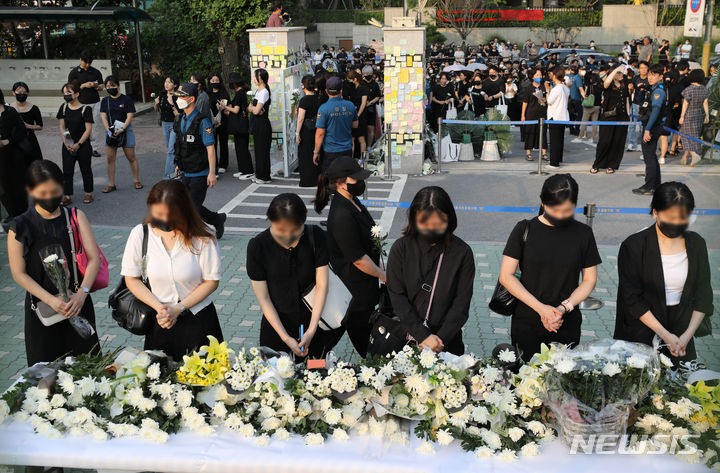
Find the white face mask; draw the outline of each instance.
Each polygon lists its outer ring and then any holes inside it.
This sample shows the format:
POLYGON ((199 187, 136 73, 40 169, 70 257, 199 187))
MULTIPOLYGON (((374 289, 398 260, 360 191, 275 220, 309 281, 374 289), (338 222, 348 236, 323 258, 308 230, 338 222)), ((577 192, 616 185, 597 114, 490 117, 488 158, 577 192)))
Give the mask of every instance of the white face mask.
POLYGON ((176 104, 178 108, 182 110, 188 107, 189 104, 188 103, 185 99, 178 98, 177 100, 176 98, 176 104))

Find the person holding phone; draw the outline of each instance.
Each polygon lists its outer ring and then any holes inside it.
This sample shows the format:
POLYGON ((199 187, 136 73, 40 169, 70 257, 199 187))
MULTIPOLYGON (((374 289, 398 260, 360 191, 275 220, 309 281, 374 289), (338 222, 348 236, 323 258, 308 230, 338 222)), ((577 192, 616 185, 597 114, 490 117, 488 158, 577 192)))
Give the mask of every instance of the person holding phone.
MULTIPOLYGON (((80 54, 80 65, 72 69, 68 76, 68 82, 77 81, 80 89, 79 94, 79 103, 91 107, 93 122, 100 123, 100 99, 99 92, 103 90, 104 85, 102 75, 98 69, 91 66, 95 56, 88 50, 83 50, 80 54)), ((105 141, 102 128, 98 126, 91 130, 92 135, 90 139, 92 149, 91 153, 92 157, 100 157, 98 149, 105 141)))

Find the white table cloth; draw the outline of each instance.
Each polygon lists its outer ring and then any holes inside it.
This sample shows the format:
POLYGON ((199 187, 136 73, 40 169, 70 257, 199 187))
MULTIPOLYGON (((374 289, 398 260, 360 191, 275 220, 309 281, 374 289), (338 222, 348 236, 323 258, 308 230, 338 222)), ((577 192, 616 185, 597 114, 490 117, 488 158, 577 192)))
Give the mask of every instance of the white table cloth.
POLYGON ((424 455, 415 451, 422 441, 413 437, 409 446, 392 445, 372 436, 352 436, 347 443, 330 439, 322 446, 305 446, 302 438, 295 436, 287 441, 272 440, 267 447, 255 447, 252 440, 231 431, 222 429, 207 437, 184 432, 171 436, 166 444, 157 444, 137 438, 112 439, 105 442, 95 441, 88 437, 65 437, 61 439, 51 439, 34 434, 29 423, 12 422, 0 425, 0 464, 74 467, 107 471, 129 471, 238 473, 242 472, 273 473, 317 473, 330 472, 357 473, 404 472, 411 473, 438 472, 559 473, 603 473, 627 471, 638 473, 696 473, 709 471, 702 465, 692 465, 666 454, 645 455, 595 454, 569 454, 567 446, 559 440, 542 446, 540 455, 509 463, 493 459, 476 459, 472 453, 462 451, 457 441, 446 447, 437 446, 435 455, 424 455))

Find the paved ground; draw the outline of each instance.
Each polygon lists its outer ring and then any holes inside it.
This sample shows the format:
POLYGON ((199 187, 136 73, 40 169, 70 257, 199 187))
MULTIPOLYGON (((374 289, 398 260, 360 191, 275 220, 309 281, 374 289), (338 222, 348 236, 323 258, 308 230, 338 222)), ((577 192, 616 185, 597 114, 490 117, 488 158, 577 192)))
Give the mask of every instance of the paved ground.
MULTIPOLYGON (((266 226, 264 211, 271 198, 279 192, 298 192, 308 204, 312 198, 313 189, 297 189, 297 179, 281 180, 262 186, 235 180, 226 175, 208 195, 207 206, 230 213, 228 234, 221 242, 224 276, 215 298, 225 336, 234 348, 257 343, 261 315, 245 272, 245 248, 250 236, 266 226)), ((401 176, 394 182, 373 180, 369 187, 369 199, 408 202, 423 185, 438 185, 447 189, 456 204, 529 207, 536 206, 543 178, 526 174, 538 163, 525 163, 520 145, 516 144, 508 158, 498 163, 458 163, 445 166, 451 173, 424 177, 401 176)), ((150 185, 160 178, 164 164, 164 144, 153 114, 140 116, 135 124, 144 190, 133 190, 128 166, 120 158, 118 168, 118 192, 107 195, 99 193, 106 183, 104 158, 94 158, 96 202, 90 205, 78 204, 89 216, 103 250, 111 264, 111 285, 118 281, 120 260, 129 229, 143 218, 146 212, 144 202, 150 185)), ((471 243, 476 255, 477 268, 470 320, 464 330, 469 351, 486 355, 498 343, 508 341, 509 319, 489 312, 487 304, 497 278, 503 244, 515 222, 532 213, 459 211, 459 236, 471 243)), ((616 265, 617 245, 628 235, 652 223, 648 214, 603 214, 596 217, 594 227, 603 261, 594 295, 606 304, 598 311, 585 311, 582 339, 610 336, 613 329, 617 280, 616 265)), ((572 172, 580 185, 580 203, 593 202, 599 206, 647 208, 650 198, 632 195, 629 190, 641 183, 642 164, 637 153, 627 153, 619 173, 612 175, 591 175, 587 172, 594 157, 594 148, 568 142, 562 172, 572 172)), ((25 364, 23 324, 23 291, 13 282, 8 268, 5 244, 0 246, 0 390, 8 386, 10 381, 25 364)), ((694 191, 698 208, 720 209, 720 165, 716 164, 703 164, 692 170, 672 162, 663 167, 664 178, 685 181, 694 191)), ((699 215, 691 226, 708 240, 716 307, 720 307, 720 216, 699 215)), ((116 327, 106 307, 107 294, 105 290, 92 295, 97 309, 98 330, 107 346, 129 345, 141 346, 142 340, 116 327)), ((720 369, 720 324, 716 313, 713 319, 716 334, 698 341, 698 355, 715 369, 720 369)), ((405 223, 405 210, 393 208, 373 208, 371 213, 396 239, 405 223)), ((59 161, 59 143, 56 121, 49 120, 39 137, 47 158, 59 161)), ((345 337, 336 350, 345 358, 352 356, 349 341, 345 337)), ((83 195, 78 172, 75 179, 77 197, 83 195)), ((312 224, 325 219, 310 212, 312 224)), ((236 172, 231 158, 230 172, 236 172)))

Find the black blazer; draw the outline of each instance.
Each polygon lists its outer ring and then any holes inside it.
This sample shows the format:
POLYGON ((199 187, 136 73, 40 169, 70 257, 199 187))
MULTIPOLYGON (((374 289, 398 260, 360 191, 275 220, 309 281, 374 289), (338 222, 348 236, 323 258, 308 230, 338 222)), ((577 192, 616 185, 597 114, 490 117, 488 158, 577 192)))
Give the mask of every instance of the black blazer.
POLYGON ((614 338, 651 344, 655 333, 638 318, 650 311, 665 328, 677 335, 681 335, 687 328, 693 311, 700 311, 708 317, 713 313, 713 297, 708 254, 705 240, 695 232, 686 231, 685 240, 688 262, 688 273, 677 312, 678 316, 675 320, 668 320, 665 293, 664 275, 655 225, 630 236, 621 244, 618 256, 618 271, 619 277, 616 320, 614 338))

